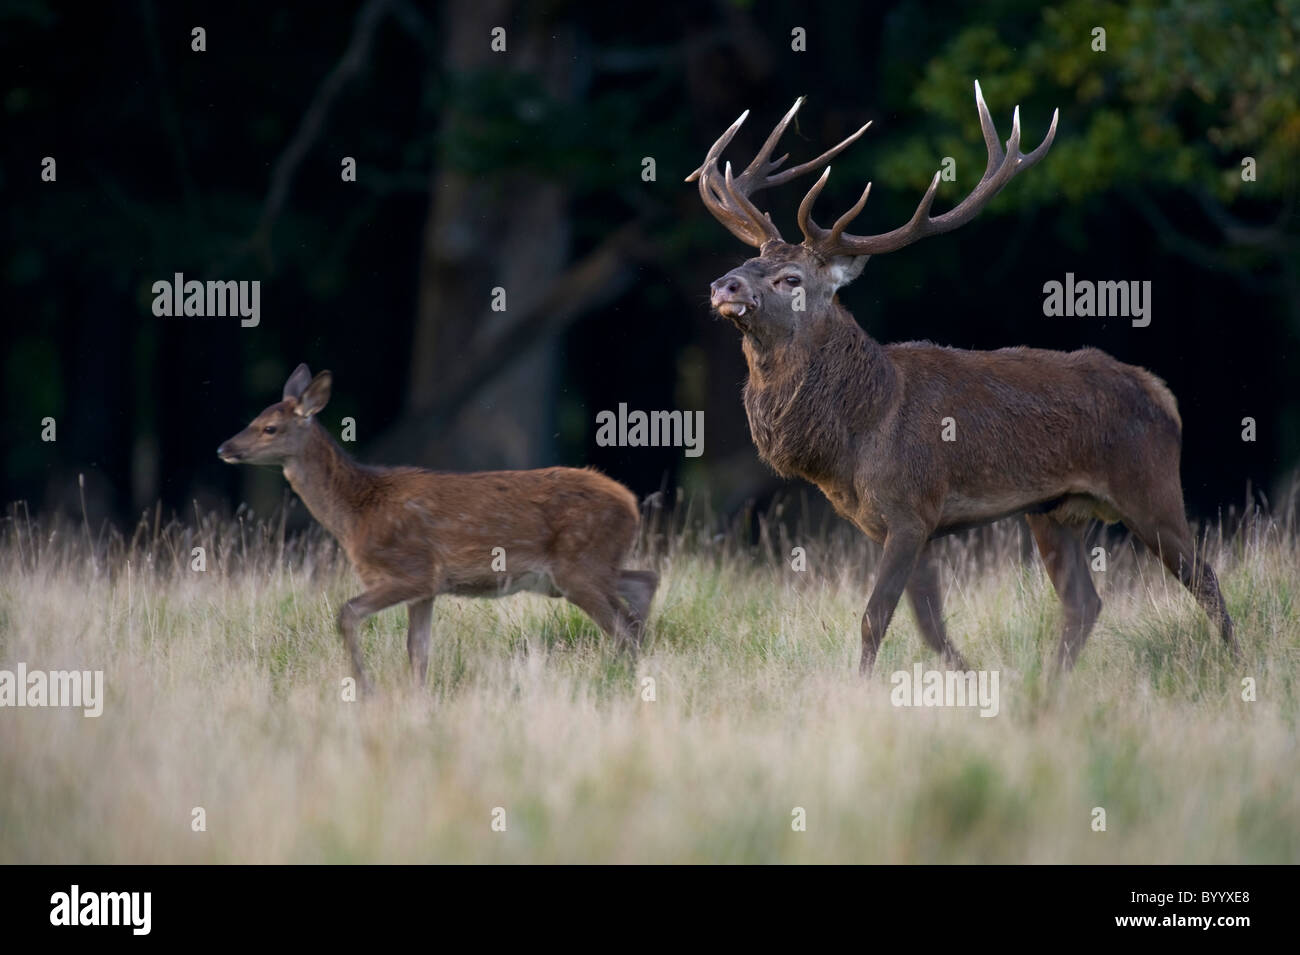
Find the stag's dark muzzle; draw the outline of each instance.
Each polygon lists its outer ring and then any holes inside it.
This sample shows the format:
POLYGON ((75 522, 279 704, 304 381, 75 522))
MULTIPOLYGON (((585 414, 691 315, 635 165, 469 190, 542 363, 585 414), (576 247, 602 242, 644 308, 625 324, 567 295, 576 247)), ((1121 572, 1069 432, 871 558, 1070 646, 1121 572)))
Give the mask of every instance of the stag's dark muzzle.
POLYGON ((733 321, 741 320, 749 312, 757 309, 759 303, 755 292, 747 279, 736 272, 731 272, 716 280, 711 285, 711 305, 721 315, 733 321))

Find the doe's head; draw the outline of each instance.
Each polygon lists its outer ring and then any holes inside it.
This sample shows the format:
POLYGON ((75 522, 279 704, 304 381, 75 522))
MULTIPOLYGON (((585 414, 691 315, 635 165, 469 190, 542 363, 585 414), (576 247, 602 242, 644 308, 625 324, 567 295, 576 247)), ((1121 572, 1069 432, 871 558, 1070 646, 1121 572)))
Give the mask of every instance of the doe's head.
POLYGON ((247 427, 220 445, 216 452, 224 462, 269 465, 278 465, 294 458, 305 448, 314 415, 325 407, 330 395, 332 377, 330 371, 323 371, 313 378, 307 365, 301 363, 286 381, 280 401, 267 407, 252 420, 247 427))

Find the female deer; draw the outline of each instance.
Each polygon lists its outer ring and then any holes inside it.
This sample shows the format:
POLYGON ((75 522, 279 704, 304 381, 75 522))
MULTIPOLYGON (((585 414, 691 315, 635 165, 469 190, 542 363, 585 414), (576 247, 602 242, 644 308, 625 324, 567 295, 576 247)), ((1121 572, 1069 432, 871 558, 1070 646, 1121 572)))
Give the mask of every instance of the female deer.
POLYGON ((221 445, 216 453, 225 462, 281 466, 289 483, 315 517, 342 545, 366 590, 343 606, 337 620, 360 690, 369 691, 358 641, 358 626, 366 617, 402 602, 408 605, 408 652, 414 680, 422 684, 427 667, 434 597, 441 594, 495 598, 524 590, 563 597, 586 612, 604 632, 635 652, 658 581, 656 573, 621 569, 640 524, 636 497, 625 486, 592 470, 565 468, 454 474, 409 467, 380 467, 360 464, 347 455, 315 419, 330 397, 332 377, 327 370, 314 377, 301 363, 285 383, 282 400, 263 410, 245 429, 221 445))

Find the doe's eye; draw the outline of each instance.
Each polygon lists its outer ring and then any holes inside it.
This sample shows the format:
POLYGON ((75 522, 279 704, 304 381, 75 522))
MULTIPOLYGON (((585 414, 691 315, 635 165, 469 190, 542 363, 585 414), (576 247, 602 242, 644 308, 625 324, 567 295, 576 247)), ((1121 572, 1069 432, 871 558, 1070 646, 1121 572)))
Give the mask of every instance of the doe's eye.
POLYGON ((268 425, 263 428, 263 433, 268 435, 275 434, 277 430, 276 426, 272 425, 268 425))
POLYGON ((799 276, 795 275, 789 275, 784 278, 784 282, 792 288, 801 284, 801 280, 799 276))

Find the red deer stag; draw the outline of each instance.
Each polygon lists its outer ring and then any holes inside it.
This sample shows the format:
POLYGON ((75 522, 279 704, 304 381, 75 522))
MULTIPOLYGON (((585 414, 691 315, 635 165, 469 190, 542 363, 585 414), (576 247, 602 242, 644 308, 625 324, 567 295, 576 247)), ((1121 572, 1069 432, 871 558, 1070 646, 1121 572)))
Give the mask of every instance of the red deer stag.
POLYGON ((564 468, 458 474, 434 472, 412 467, 375 467, 354 462, 315 419, 330 397, 332 375, 326 370, 313 378, 306 364, 298 366, 284 386, 282 400, 264 409, 245 429, 218 447, 218 456, 226 462, 281 466, 288 481, 316 519, 341 543, 366 590, 343 605, 337 621, 360 689, 369 691, 358 640, 358 627, 366 617, 402 602, 408 605, 408 653, 414 679, 422 684, 427 668, 434 598, 440 594, 494 598, 523 590, 564 597, 587 613, 604 632, 632 651, 638 646, 658 580, 656 573, 621 569, 640 524, 636 497, 624 485, 591 470, 564 468))
POLYGON ((940 179, 937 172, 909 223, 880 235, 853 235, 845 230, 867 202, 871 184, 829 230, 816 224, 810 212, 831 171, 828 165, 799 205, 797 220, 805 240, 797 246, 784 242, 770 217, 755 208, 753 194, 822 167, 865 132, 868 124, 814 160, 777 172, 787 157, 769 158, 803 101, 797 100, 743 172, 719 171, 718 160, 748 114, 744 114, 717 140, 693 175, 705 206, 732 234, 761 252, 711 284, 711 307, 738 327, 749 371, 743 401, 759 455, 780 475, 802 477, 819 486, 836 510, 884 548, 861 626, 861 673, 868 674, 900 597, 906 589, 925 642, 957 669, 967 667, 945 632, 936 567, 926 544, 937 536, 1023 512, 1065 611, 1055 670, 1072 667, 1102 606, 1090 578, 1081 529, 1090 518, 1124 522, 1196 597, 1235 655, 1239 651, 1213 569, 1198 560, 1185 514, 1179 475, 1181 424, 1174 397, 1157 376, 1089 347, 1070 353, 1018 347, 983 353, 914 342, 882 346, 868 336, 836 298, 836 291, 859 275, 869 257, 894 251, 928 235, 950 231, 969 221, 1017 174, 1045 156, 1056 132, 1057 114, 1042 144, 1022 154, 1018 106, 1004 152, 977 81, 974 92, 989 161, 979 185, 950 212, 929 215, 940 179))

